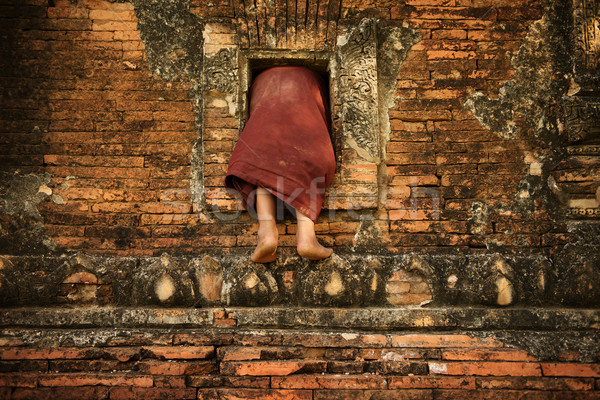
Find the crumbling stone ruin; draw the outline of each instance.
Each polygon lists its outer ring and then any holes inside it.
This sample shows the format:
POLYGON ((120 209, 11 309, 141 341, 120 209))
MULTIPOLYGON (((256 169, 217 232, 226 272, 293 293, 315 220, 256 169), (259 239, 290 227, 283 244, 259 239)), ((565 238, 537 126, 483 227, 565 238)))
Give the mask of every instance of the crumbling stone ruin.
POLYGON ((5 0, 0 7, 0 78, 2 88, 0 122, 0 398, 199 398, 354 399, 531 398, 600 398, 600 244, 600 4, 599 0, 5 0), (294 247, 295 224, 289 217, 279 226, 282 245, 275 263, 255 264, 248 258, 256 239, 256 221, 222 185, 228 159, 248 116, 248 90, 256 73, 273 65, 303 65, 317 70, 329 85, 332 133, 338 168, 316 228, 320 241, 334 248, 334 256, 318 262, 299 258, 294 247))

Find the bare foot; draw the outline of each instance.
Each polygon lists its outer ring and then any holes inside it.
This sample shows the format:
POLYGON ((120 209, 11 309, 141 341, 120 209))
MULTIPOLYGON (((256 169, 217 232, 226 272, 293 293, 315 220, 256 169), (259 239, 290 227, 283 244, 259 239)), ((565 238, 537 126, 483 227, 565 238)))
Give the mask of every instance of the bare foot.
POLYGON ((278 234, 277 229, 274 223, 272 224, 261 223, 258 230, 258 243, 251 257, 251 261, 258 263, 267 263, 275 261, 278 241, 278 234))
POLYGON ((259 242, 251 256, 251 261, 258 263, 267 263, 275 261, 276 257, 277 242, 264 242, 259 242))
POLYGON ((332 248, 327 248, 318 243, 315 237, 315 240, 308 243, 302 243, 298 242, 297 247, 298 254, 302 257, 307 258, 311 260, 319 260, 324 259, 330 256, 333 252, 332 248))
POLYGON ((256 201, 257 215, 259 224, 257 233, 258 237, 258 243, 250 259, 257 263, 266 263, 273 262, 276 258, 276 252, 278 240, 278 234, 275 217, 276 207, 275 197, 269 192, 263 188, 259 187, 256 194, 256 201))
POLYGON ((333 252, 332 248, 327 248, 321 245, 317 240, 314 228, 314 222, 302 214, 297 211, 297 251, 300 256, 313 260, 320 260, 329 257, 333 252))

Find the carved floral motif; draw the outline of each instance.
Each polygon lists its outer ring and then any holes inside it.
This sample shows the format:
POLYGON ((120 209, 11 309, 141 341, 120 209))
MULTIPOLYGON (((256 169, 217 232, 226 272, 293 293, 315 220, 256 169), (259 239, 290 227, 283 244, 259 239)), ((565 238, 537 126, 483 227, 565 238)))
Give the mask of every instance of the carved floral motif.
POLYGON ((218 53, 213 56, 205 56, 204 69, 205 91, 214 90, 223 93, 236 93, 239 84, 237 76, 237 49, 233 48, 223 48, 218 53))
POLYGON ((596 142, 600 137, 600 99, 595 98, 591 99, 571 98, 563 98, 563 104, 567 129, 567 139, 569 143, 574 143, 584 141, 592 141, 596 142))
POLYGON ((577 65, 577 69, 592 73, 596 72, 600 65, 600 1, 596 0, 574 0, 573 11, 575 30, 575 54, 577 65))
POLYGON ((341 107, 342 131, 357 144, 359 149, 364 151, 370 160, 377 160, 379 156, 378 98, 377 81, 377 53, 376 30, 374 21, 370 19, 365 19, 358 26, 349 33, 347 42, 339 47, 338 62, 340 67, 339 76, 339 99, 341 107))

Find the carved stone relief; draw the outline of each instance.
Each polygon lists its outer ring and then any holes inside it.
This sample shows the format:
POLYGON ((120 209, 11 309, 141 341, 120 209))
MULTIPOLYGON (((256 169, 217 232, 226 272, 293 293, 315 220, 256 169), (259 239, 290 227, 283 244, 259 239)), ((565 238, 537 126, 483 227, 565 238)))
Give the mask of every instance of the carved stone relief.
MULTIPOLYGON (((372 18, 365 18, 357 24, 350 24, 345 32, 338 36, 336 45, 331 44, 322 51, 274 48, 267 43, 260 48, 245 49, 235 45, 229 45, 219 49, 212 45, 210 53, 205 50, 203 72, 203 91, 205 97, 202 122, 205 127, 211 124, 210 102, 205 99, 218 97, 226 101, 232 109, 231 115, 239 120, 239 126, 243 127, 246 114, 246 89, 251 84, 252 68, 268 66, 270 61, 274 64, 290 63, 315 67, 329 72, 334 130, 333 134, 340 171, 345 167, 343 163, 364 168, 364 176, 372 175, 360 182, 354 181, 349 187, 341 177, 330 188, 325 207, 330 209, 347 208, 359 209, 372 208, 377 205, 379 174, 377 166, 383 158, 383 144, 390 123, 386 120, 395 87, 397 73, 408 49, 418 41, 418 34, 410 29, 388 26, 372 18), (383 60, 385 65, 379 65, 383 60)), ((208 191, 193 189, 194 193, 206 193, 206 198, 194 196, 196 204, 202 203, 202 208, 234 209, 226 206, 223 200, 211 203, 208 191)), ((239 25, 231 29, 244 36, 244 28, 239 25)), ((195 182, 204 182, 201 174, 197 172, 195 182)), ((215 26, 214 31, 224 28, 215 26)))
POLYGON ((567 131, 567 141, 570 143, 600 143, 600 98, 586 98, 584 99, 576 97, 565 97, 563 100, 563 105, 565 116, 567 131))
POLYGON ((597 74, 597 71, 600 66, 600 1, 596 0, 574 0, 573 6, 573 10, 575 34, 575 51, 576 73, 592 73, 597 74))
POLYGON ((206 55, 204 65, 204 85, 205 91, 216 91, 222 94, 227 95, 237 96, 237 88, 239 84, 238 75, 237 48, 224 48, 212 56, 206 55))
POLYGON ((370 19, 364 19, 357 27, 349 31, 346 37, 341 37, 338 41, 339 45, 336 57, 339 70, 339 84, 337 96, 341 109, 342 130, 348 143, 360 156, 369 161, 379 163, 380 153, 378 112, 377 55, 376 26, 374 21, 370 19))

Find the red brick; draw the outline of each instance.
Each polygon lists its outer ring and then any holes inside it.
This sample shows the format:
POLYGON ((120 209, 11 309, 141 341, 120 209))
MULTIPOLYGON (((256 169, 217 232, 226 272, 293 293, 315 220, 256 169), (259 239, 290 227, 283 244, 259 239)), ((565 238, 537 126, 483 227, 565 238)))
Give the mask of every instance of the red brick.
POLYGON ((184 388, 192 385, 186 385, 186 381, 187 377, 183 376, 172 376, 168 375, 166 376, 156 376, 156 375, 152 377, 154 382, 154 387, 169 388, 184 388))
POLYGON ((219 349, 219 358, 223 361, 232 361, 255 360, 259 360, 261 357, 261 352, 265 349, 258 347, 236 347, 227 347, 219 349))
POLYGON ((596 364, 563 363, 543 363, 541 364, 543 375, 546 376, 559 376, 582 377, 591 377, 600 378, 600 365, 596 364))
POLYGON ((196 389, 192 388, 145 388, 123 387, 114 387, 110 389, 110 399, 121 400, 128 400, 132 399, 149 400, 180 399, 196 399, 196 389))
POLYGON ((466 361, 470 360, 477 361, 535 361, 537 360, 525 350, 505 349, 489 349, 463 348, 461 349, 448 349, 442 351, 442 359, 447 360, 466 361))
POLYGON ((215 363, 210 361, 200 362, 180 362, 158 361, 143 361, 138 364, 140 372, 155 375, 183 375, 206 374, 212 373, 217 371, 217 367, 215 363))
POLYGON ((108 202, 104 203, 93 203, 92 210, 94 212, 130 213, 134 212, 160 214, 186 214, 191 212, 191 204, 187 204, 179 202, 176 204, 170 204, 166 202, 128 203, 130 202, 108 202))
POLYGON ((106 399, 110 389, 111 394, 115 388, 99 387, 58 387, 56 388, 18 388, 14 390, 10 398, 12 400, 29 400, 33 399, 38 400, 58 400, 56 399, 67 400, 96 399, 106 399))
POLYGON ((423 334, 411 334, 407 335, 396 335, 392 336, 392 346, 397 347, 458 347, 475 348, 480 347, 484 348, 495 347, 503 347, 502 343, 497 341, 492 338, 481 339, 465 335, 457 334, 431 334, 427 335, 423 334))
POLYGON ((348 400, 428 400, 433 400, 433 392, 430 390, 423 390, 413 389, 409 390, 403 389, 397 390, 315 390, 313 400, 337 400, 341 399, 348 400))
POLYGON ((32 388, 37 387, 38 376, 40 376, 36 374, 20 373, 0 373, 0 387, 27 387, 32 388))
POLYGON ((230 387, 243 388, 261 388, 266 389, 270 388, 271 377, 248 377, 226 376, 221 376, 217 375, 215 376, 188 376, 186 380, 187 382, 187 386, 193 387, 204 388, 230 387))
POLYGON ((225 400, 307 400, 313 400, 312 391, 308 390, 280 390, 272 389, 268 390, 258 389, 198 389, 198 400, 212 400, 216 399, 225 400))
POLYGON ((284 389, 385 389, 387 385, 386 378, 377 375, 367 374, 361 375, 321 375, 313 376, 305 375, 301 376, 275 377, 271 377, 271 384, 273 388, 284 389))
POLYGON ((220 370, 222 374, 227 375, 252 376, 284 376, 297 373, 305 373, 324 372, 326 368, 326 363, 321 361, 278 361, 261 361, 239 362, 222 362, 220 366, 220 370))
POLYGON ((154 357, 171 360, 202 359, 210 358, 214 356, 214 346, 153 346, 151 347, 144 347, 144 350, 154 357))
POLYGON ((558 360, 561 361, 572 361, 577 362, 580 358, 580 354, 578 351, 572 350, 566 350, 558 354, 558 360))
POLYGON ((516 389, 564 391, 588 391, 594 389, 594 380, 591 378, 564 378, 560 379, 543 377, 494 377, 492 378, 476 378, 477 387, 483 389, 497 390, 502 389, 516 389))
POLYGON ((513 400, 521 400, 525 399, 538 400, 578 400, 582 399, 591 400, 600 399, 600 393, 590 392, 584 394, 582 398, 582 392, 547 391, 528 391, 506 390, 499 391, 491 390, 478 390, 473 391, 461 390, 434 390, 434 395, 436 400, 453 400, 459 398, 466 398, 474 400, 488 400, 492 399, 513 400))
POLYGON ((450 389, 476 389, 475 378, 471 377, 458 377, 436 376, 390 376, 388 379, 388 384, 390 389, 425 389, 429 388, 450 389))
POLYGON ((540 376, 542 371, 539 364, 535 363, 519 362, 429 362, 429 369, 432 374, 447 375, 461 375, 470 376, 474 375, 487 376, 540 376))
POLYGON ((129 374, 125 375, 111 374, 49 374, 39 376, 39 386, 55 386, 59 387, 74 386, 93 386, 97 385, 106 386, 124 386, 147 387, 153 386, 153 380, 151 376, 137 376, 129 374))
POLYGON ((37 360, 54 359, 75 359, 88 358, 91 350, 83 348, 60 348, 56 349, 46 348, 26 348, 18 347, 16 348, 3 348, 0 352, 0 359, 5 360, 32 360, 39 359, 37 360))

